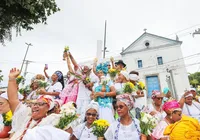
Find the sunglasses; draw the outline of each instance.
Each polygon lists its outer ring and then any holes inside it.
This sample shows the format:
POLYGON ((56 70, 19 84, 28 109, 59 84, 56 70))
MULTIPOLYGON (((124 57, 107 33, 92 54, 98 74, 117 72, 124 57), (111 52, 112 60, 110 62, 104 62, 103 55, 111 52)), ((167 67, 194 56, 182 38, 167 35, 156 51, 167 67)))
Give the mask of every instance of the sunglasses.
POLYGON ((163 97, 156 97, 157 100, 163 100, 163 97))
POLYGON ((98 115, 95 113, 86 113, 87 116, 90 117, 88 116, 96 117, 98 115))
POLYGON ((36 102, 31 104, 33 105, 31 106, 42 106, 48 103, 42 102, 36 102))
POLYGON ((125 107, 122 105, 118 105, 120 106, 115 106, 115 109, 119 109, 117 108, 122 109, 125 107))

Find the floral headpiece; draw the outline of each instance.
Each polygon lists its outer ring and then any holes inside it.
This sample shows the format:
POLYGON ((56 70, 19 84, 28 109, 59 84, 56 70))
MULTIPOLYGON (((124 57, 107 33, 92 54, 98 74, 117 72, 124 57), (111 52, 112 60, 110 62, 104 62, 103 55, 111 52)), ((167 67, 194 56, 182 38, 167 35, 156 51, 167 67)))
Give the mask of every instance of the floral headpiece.
POLYGON ((101 71, 105 74, 103 75, 107 75, 108 71, 108 68, 106 63, 100 63, 96 68, 97 73, 98 72, 101 71))
POLYGON ((132 95, 126 94, 120 94, 122 95, 117 95, 116 99, 118 100, 116 101, 124 102, 122 103, 126 104, 130 111, 134 106, 134 101, 132 97, 130 96, 132 95))
POLYGON ((37 99, 38 100, 42 100, 47 103, 48 107, 49 105, 49 110, 53 109, 54 105, 55 107, 54 98, 53 100, 52 96, 46 95, 44 95, 37 99))
POLYGON ((157 97, 155 96, 161 95, 161 92, 156 90, 153 90, 152 93, 152 99, 155 99, 157 97))

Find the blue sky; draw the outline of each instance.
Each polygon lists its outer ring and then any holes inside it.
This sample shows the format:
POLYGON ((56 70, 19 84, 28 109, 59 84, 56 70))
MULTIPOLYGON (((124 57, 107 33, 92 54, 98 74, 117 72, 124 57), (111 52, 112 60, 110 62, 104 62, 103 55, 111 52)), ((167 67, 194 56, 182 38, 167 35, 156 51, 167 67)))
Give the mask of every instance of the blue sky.
MULTIPOLYGON (((103 40, 104 28, 104 21, 107 20, 107 47, 110 52, 106 54, 108 57, 116 55, 121 52, 122 47, 126 48, 143 33, 143 29, 146 28, 147 32, 174 39, 176 33, 179 37, 182 42, 183 40, 182 49, 183 55, 186 56, 200 52, 199 43, 200 45, 200 35, 194 38, 190 35, 195 29, 200 28, 199 8, 200 2, 199 0, 153 0, 142 0, 138 1, 130 0, 62 0, 56 0, 59 7, 62 10, 48 18, 48 25, 34 25, 35 29, 29 32, 23 31, 21 36, 15 37, 15 31, 13 31, 13 38, 12 42, 7 42, 6 47, 0 46, 0 67, 3 71, 5 80, 3 85, 6 85, 8 72, 11 67, 20 67, 26 48, 25 42, 33 44, 28 53, 27 59, 35 62, 29 65, 27 78, 29 79, 38 73, 43 73, 43 68, 46 63, 49 65, 49 74, 51 74, 58 69, 66 73, 67 71, 67 65, 62 60, 62 53, 65 45, 69 45, 72 53, 79 62, 95 58, 96 52, 97 40, 103 40), (186 30, 185 29, 189 27, 193 27, 186 30), (182 30, 182 32, 176 32, 182 30)), ((199 62, 199 55, 185 60, 186 64, 190 64, 199 62)), ((187 67, 188 72, 195 72, 199 70, 199 65, 196 65, 187 67)))

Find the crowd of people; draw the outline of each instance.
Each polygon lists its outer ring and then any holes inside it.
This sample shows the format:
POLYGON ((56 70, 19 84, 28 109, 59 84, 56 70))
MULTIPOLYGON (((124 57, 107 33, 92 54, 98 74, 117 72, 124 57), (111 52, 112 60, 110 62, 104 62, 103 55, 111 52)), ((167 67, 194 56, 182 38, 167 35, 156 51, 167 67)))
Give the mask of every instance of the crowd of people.
POLYGON ((19 94, 19 82, 16 80, 19 76, 21 72, 15 68, 11 69, 9 75, 8 87, 7 92, 0 95, 0 139, 21 140, 69 140, 97 140, 98 138, 93 132, 92 124, 95 120, 102 119, 107 121, 110 125, 104 134, 104 139, 109 140, 141 140, 145 139, 156 140, 200 140, 200 101, 194 88, 184 92, 182 97, 179 101, 173 98, 169 88, 165 88, 161 91, 152 90, 152 102, 146 106, 145 100, 146 96, 146 89, 144 84, 139 77, 139 73, 135 70, 128 72, 126 69, 126 64, 121 60, 115 62, 112 57, 109 62, 99 62, 96 58, 92 65, 78 65, 71 52, 67 51, 62 55, 67 64, 68 70, 66 79, 61 71, 54 72, 51 77, 47 74, 48 70, 47 64, 44 69, 44 74, 37 74, 31 81, 30 86, 31 90, 19 94), (77 118, 69 123, 63 130, 56 126, 61 119, 62 106, 71 103, 76 112, 77 118), (142 111, 156 118, 157 122, 155 128, 148 135, 142 133, 140 121, 142 111), (129 84, 130 92, 126 89, 129 84), (147 137, 141 137, 145 135, 147 137))

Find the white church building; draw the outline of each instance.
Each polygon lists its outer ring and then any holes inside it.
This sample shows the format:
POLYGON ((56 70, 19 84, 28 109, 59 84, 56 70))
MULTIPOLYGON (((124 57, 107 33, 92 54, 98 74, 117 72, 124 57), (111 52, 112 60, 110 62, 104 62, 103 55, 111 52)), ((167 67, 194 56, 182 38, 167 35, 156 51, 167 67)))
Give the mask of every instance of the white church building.
POLYGON ((152 90, 158 90, 162 91, 166 87, 170 88, 175 98, 180 98, 186 89, 190 87, 188 76, 185 65, 182 53, 181 46, 182 42, 178 40, 174 40, 145 32, 121 53, 122 60, 127 64, 127 70, 129 71, 134 70, 139 72, 141 78, 145 81, 146 85, 147 93, 147 97, 150 98, 152 90))

